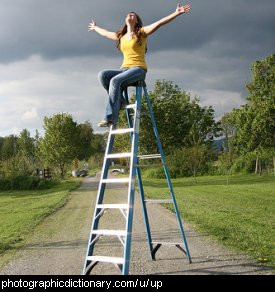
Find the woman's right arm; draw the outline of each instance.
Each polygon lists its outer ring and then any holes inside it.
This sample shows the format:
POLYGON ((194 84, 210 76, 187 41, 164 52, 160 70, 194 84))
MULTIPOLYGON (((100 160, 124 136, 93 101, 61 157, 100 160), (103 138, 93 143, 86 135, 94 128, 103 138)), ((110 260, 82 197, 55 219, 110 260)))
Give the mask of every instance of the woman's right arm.
POLYGON ((89 24, 88 29, 89 33, 90 31, 94 31, 103 36, 109 39, 116 41, 118 40, 118 38, 115 32, 112 32, 108 31, 105 29, 98 27, 94 21, 92 20, 89 24))

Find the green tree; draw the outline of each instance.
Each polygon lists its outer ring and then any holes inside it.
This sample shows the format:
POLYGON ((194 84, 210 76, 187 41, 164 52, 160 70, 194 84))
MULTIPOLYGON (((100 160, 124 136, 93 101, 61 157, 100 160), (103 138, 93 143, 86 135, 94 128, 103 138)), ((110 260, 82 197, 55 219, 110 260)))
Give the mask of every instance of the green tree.
POLYGON ((31 138, 30 133, 27 129, 23 129, 20 134, 18 140, 19 153, 31 159, 34 159, 35 155, 35 147, 34 140, 35 139, 31 138))
POLYGON ((224 138, 223 148, 225 152, 229 152, 233 150, 232 147, 232 137, 235 135, 236 129, 234 122, 232 120, 232 115, 231 113, 227 113, 225 114, 224 114, 220 121, 220 126, 221 130, 220 134, 225 137, 224 138))
POLYGON ((104 153, 104 152, 106 145, 106 140, 104 136, 105 135, 99 134, 94 134, 91 143, 91 155, 100 154, 104 153))
POLYGON ((50 166, 58 168, 60 172, 61 177, 64 178, 64 172, 66 164, 71 163, 74 158, 78 156, 79 150, 80 149, 79 144, 80 130, 75 121, 74 123, 72 116, 66 113, 57 114, 50 118, 44 117, 44 123, 45 135, 43 139, 41 139, 39 147, 40 152, 45 162, 50 166))
POLYGON ((87 121, 85 123, 81 124, 78 125, 79 131, 79 151, 77 157, 79 160, 83 160, 87 161, 90 157, 92 153, 92 142, 93 138, 94 138, 92 125, 87 121))
MULTIPOLYGON (((246 87, 249 93, 247 100, 247 104, 238 109, 233 112, 234 123, 236 127, 236 134, 234 137, 234 144, 240 155, 242 155, 248 152, 252 152, 256 154, 255 172, 258 172, 259 160, 259 156, 263 151, 265 149, 273 149, 275 146, 275 55, 272 55, 261 61, 256 61, 252 66, 252 80, 246 87)), ((274 163, 274 170, 275 168, 275 159, 273 159, 274 163)), ((275 151, 269 151, 269 153, 273 153, 275 151)))
MULTIPOLYGON (((218 125, 214 119, 214 110, 210 107, 200 107, 198 98, 191 99, 190 95, 175 85, 171 81, 157 80, 153 91, 149 93, 150 102, 153 109, 154 114, 163 148, 166 154, 169 155, 176 149, 184 147, 193 147, 195 142, 193 141, 195 132, 197 140, 204 143, 209 144, 217 134, 219 129, 218 125), (193 129, 193 133, 189 132, 193 129)), ((140 130, 140 142, 139 146, 140 152, 144 154, 157 153, 157 148, 150 118, 147 113, 147 104, 143 96, 142 105, 142 114, 140 130)), ((129 137, 122 136, 115 143, 116 149, 123 151, 129 151, 130 142, 129 137)), ((119 123, 120 127, 127 127, 127 123, 124 115, 120 115, 119 123)))
POLYGON ((18 141, 17 143, 18 138, 15 135, 11 135, 7 137, 4 137, 2 142, 1 153, 0 155, 1 159, 8 159, 14 156, 15 156, 18 151, 18 141))

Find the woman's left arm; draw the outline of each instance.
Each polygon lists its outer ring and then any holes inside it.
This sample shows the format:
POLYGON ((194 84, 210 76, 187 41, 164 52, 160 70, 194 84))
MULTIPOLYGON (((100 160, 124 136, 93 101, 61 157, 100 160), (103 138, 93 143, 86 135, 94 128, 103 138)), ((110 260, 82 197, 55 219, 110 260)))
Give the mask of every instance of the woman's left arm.
POLYGON ((188 13, 191 9, 191 5, 190 4, 181 6, 183 5, 178 4, 177 7, 176 11, 173 13, 152 24, 144 27, 144 31, 146 35, 149 35, 156 31, 157 29, 173 20, 174 19, 178 16, 184 13, 188 13))

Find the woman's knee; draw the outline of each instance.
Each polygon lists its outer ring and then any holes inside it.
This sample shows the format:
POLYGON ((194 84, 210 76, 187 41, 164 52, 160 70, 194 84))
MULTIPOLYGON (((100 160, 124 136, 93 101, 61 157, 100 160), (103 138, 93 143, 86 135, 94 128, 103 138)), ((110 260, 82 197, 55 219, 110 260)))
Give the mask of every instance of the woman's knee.
POLYGON ((103 70, 99 72, 98 74, 98 78, 102 83, 105 79, 106 80, 108 70, 103 70))
POLYGON ((114 76, 110 81, 110 87, 114 89, 119 89, 121 85, 123 80, 120 80, 122 79, 118 76, 114 76))

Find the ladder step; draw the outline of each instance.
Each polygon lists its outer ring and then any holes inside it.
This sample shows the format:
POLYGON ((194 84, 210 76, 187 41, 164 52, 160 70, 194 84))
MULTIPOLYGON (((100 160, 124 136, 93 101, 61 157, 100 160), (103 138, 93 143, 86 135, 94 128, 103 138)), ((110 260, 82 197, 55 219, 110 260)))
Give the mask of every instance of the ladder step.
POLYGON ((134 128, 126 128, 124 129, 111 130, 110 133, 111 134, 113 135, 120 134, 133 133, 134 132, 134 128))
POLYGON ((127 204, 98 204, 96 208, 99 209, 128 209, 129 207, 129 205, 127 204))
POLYGON ((128 178, 118 178, 114 179, 102 179, 102 183, 106 183, 104 184, 109 183, 129 183, 130 181, 130 179, 128 178))
POLYGON ((173 200, 171 199, 149 199, 144 201, 147 203, 156 204, 169 203, 173 203, 173 200))
POLYGON ((101 230, 94 230, 93 229, 92 234, 100 235, 115 236, 126 236, 127 232, 124 230, 110 230, 105 229, 101 230))
POLYGON ((140 159, 150 159, 161 158, 161 155, 159 154, 152 154, 148 155, 141 155, 137 157, 140 159))
POLYGON ((111 158, 109 159, 114 158, 122 158, 131 157, 132 155, 132 153, 117 153, 115 154, 108 154, 107 153, 106 158, 111 158))
POLYGON ((136 164, 135 167, 143 168, 158 167, 163 166, 163 163, 158 163, 156 164, 136 164))
POLYGON ((174 242, 160 242, 152 241, 151 243, 155 245, 162 244, 160 245, 169 246, 173 246, 180 245, 178 246, 182 245, 182 243, 174 242))
POLYGON ((131 108, 135 109, 136 108, 136 104, 130 104, 126 106, 125 105, 125 109, 131 109, 131 108))
POLYGON ((124 263, 124 259, 123 258, 115 257, 98 256, 88 256, 87 259, 88 261, 97 262, 102 262, 109 263, 118 264, 122 265, 124 263))

